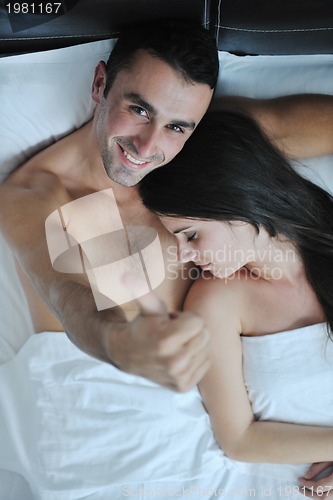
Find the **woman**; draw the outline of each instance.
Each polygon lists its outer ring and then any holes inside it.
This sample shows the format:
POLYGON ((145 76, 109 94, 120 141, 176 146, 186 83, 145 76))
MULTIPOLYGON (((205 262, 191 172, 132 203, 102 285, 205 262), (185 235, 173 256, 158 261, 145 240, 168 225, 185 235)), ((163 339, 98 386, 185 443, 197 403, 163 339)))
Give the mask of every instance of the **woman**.
MULTIPOLYGON (((333 460, 333 430, 326 427, 333 425, 333 399, 330 388, 333 380, 333 344, 328 340, 333 324, 333 198, 323 190, 298 175, 249 117, 219 111, 205 118, 196 131, 194 139, 171 164, 150 174, 142 183, 141 194, 145 205, 162 217, 164 225, 177 236, 180 260, 195 262, 202 270, 201 276, 192 287, 184 307, 203 316, 212 334, 211 356, 212 367, 199 386, 218 441, 228 456, 241 461, 297 464, 333 460)), ((306 470, 303 466, 291 468, 258 464, 251 473, 261 475, 258 484, 270 475, 277 480, 262 484, 275 488, 272 498, 291 495, 276 482, 284 476, 294 480, 306 470)))

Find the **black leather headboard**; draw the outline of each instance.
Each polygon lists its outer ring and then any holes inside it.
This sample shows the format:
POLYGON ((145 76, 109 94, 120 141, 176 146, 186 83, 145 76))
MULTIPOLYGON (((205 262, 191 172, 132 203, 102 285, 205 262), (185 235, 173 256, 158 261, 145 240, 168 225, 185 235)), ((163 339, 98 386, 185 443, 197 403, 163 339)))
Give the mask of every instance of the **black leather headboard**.
POLYGON ((126 26, 145 20, 158 20, 163 17, 172 17, 196 20, 213 32, 217 38, 218 49, 238 54, 300 54, 333 53, 333 0, 98 0, 31 0, 27 2, 6 0, 0 0, 0 55, 42 50, 55 48, 109 38, 115 38, 126 26), (17 8, 19 4, 29 6, 29 13, 17 8))
POLYGON ((262 54, 272 55, 285 54, 310 54, 333 53, 333 0, 221 0, 216 2, 218 15, 216 26, 219 49, 240 55, 249 54, 255 55, 262 54))
POLYGON ((35 13, 14 13, 14 4, 19 2, 7 0, 0 0, 0 53, 5 54, 21 52, 29 52, 56 48, 103 39, 116 38, 126 26, 146 20, 156 20, 167 17, 171 17, 197 20, 200 23, 208 28, 215 26, 215 18, 211 24, 210 16, 211 12, 209 0, 50 0, 38 1, 29 0, 27 4, 35 4, 35 13), (10 2, 13 6, 9 14, 7 6, 10 2), (41 3, 45 4, 44 10, 39 7, 41 3), (46 12, 46 4, 49 4, 49 13, 46 12))

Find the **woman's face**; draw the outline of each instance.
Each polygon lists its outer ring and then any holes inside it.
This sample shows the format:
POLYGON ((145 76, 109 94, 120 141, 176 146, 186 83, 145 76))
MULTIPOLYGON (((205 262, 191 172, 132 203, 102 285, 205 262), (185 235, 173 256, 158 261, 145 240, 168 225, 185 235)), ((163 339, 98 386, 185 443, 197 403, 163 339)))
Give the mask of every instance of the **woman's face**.
POLYGON ((178 241, 178 257, 180 262, 185 262, 192 261, 204 270, 208 270, 215 276, 219 278, 225 278, 232 275, 238 270, 247 264, 254 261, 256 256, 256 249, 255 245, 257 233, 254 227, 248 223, 237 221, 230 222, 214 221, 205 221, 193 219, 185 219, 166 217, 162 217, 161 219, 166 228, 176 236, 178 241))

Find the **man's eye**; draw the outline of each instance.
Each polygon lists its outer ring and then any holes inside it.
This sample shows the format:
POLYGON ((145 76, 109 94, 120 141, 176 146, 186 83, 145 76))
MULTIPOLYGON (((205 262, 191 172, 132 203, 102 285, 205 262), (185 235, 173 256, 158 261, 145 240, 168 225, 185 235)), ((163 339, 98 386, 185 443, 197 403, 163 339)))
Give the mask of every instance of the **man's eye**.
POLYGON ((146 117, 148 116, 146 110, 143 108, 139 106, 131 106, 131 110, 135 113, 141 116, 146 117))
POLYGON ((193 232, 191 235, 187 236, 187 242, 193 241, 193 240, 197 239, 197 232, 193 232))
POLYGON ((171 124, 167 127, 174 132, 178 133, 182 133, 185 131, 182 128, 177 125, 173 124, 171 124))

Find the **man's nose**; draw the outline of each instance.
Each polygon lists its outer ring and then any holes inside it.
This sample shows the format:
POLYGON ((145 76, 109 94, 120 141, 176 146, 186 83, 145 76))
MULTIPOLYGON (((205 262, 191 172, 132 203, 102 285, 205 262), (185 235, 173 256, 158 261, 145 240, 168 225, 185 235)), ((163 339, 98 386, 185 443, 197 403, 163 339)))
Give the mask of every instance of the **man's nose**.
POLYGON ((158 154, 159 150, 160 132, 156 125, 150 124, 144 124, 141 128, 137 135, 134 137, 133 142, 136 148, 141 159, 149 160, 153 158, 158 154))

